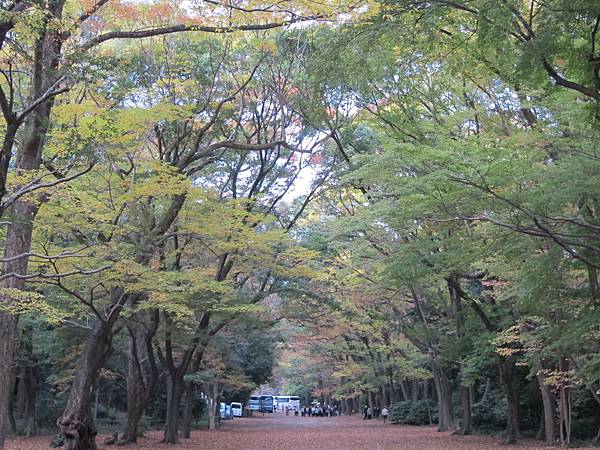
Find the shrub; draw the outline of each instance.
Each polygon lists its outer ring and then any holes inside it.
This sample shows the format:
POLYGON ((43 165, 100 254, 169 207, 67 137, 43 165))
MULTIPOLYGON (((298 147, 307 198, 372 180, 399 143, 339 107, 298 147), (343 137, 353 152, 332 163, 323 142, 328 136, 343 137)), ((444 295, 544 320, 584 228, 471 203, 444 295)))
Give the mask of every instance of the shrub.
POLYGON ((418 401, 403 401, 392 405, 390 412, 390 419, 392 423, 412 425, 428 425, 436 423, 438 419, 438 409, 437 402, 430 400, 420 400, 418 401))

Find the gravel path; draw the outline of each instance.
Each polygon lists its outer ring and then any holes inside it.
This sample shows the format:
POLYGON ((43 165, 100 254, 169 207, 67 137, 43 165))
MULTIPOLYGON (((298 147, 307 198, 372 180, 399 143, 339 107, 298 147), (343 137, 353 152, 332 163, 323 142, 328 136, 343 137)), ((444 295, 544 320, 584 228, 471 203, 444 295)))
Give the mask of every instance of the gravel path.
MULTIPOLYGON (((326 450, 375 450, 384 449, 405 450, 468 449, 472 450, 511 449, 547 449, 560 448, 542 446, 539 442, 523 441, 518 445, 512 446, 501 445, 499 438, 474 436, 451 436, 447 433, 438 433, 434 427, 418 427, 384 424, 379 420, 364 421, 360 417, 306 418, 275 414, 227 421, 219 431, 194 431, 191 440, 183 440, 177 447, 158 443, 162 434, 157 431, 148 432, 137 444, 124 447, 111 447, 99 446, 102 450, 115 449, 152 449, 253 450, 326 450)), ((38 450, 47 448, 48 438, 9 440, 7 450, 38 450)), ((99 436, 98 443, 102 442, 103 438, 99 436)))

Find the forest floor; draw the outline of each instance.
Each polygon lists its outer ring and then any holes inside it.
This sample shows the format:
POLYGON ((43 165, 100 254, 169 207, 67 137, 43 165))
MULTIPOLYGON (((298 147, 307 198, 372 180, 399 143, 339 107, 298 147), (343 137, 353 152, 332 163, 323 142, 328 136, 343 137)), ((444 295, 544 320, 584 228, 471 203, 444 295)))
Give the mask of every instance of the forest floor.
MULTIPOLYGON (((534 449, 547 450, 560 447, 543 446, 539 442, 522 440, 518 445, 502 445, 499 438, 478 436, 452 436, 448 433, 438 433, 434 427, 420 427, 385 424, 380 420, 363 421, 360 416, 348 417, 319 418, 286 416, 281 414, 258 416, 225 422, 219 431, 200 430, 193 432, 191 439, 183 440, 176 446, 158 443, 162 433, 158 431, 150 431, 136 444, 123 447, 108 447, 101 444, 105 436, 98 436, 99 448, 103 450, 114 449, 136 450, 157 449, 171 450, 180 449, 227 450, 280 450, 284 449, 303 450, 346 450, 350 449, 363 450, 389 449, 412 450, 449 450, 534 449)), ((7 450, 33 450, 48 449, 49 437, 12 440, 8 442, 7 450)))

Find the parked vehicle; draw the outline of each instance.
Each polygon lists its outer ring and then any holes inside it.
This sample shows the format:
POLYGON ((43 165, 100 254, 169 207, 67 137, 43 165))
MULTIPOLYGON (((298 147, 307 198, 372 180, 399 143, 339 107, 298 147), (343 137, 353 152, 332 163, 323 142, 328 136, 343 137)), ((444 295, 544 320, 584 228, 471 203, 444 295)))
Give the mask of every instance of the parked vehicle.
POLYGON ((298 411, 300 408, 300 398, 297 396, 277 396, 275 405, 277 410, 284 411, 286 407, 291 411, 298 411))
POLYGON ((274 400, 273 396, 269 395, 263 395, 261 396, 260 397, 260 411, 263 412, 273 413, 275 411, 274 400))
POLYGON ((232 402, 231 405, 232 413, 234 417, 242 417, 243 415, 243 407, 242 403, 236 402, 232 402))
POLYGON ((220 416, 222 420, 231 420, 234 418, 231 405, 227 405, 224 403, 220 403, 220 416))
POLYGON ((260 411, 261 409, 261 397, 259 396, 251 396, 248 403, 248 408, 252 411, 260 411))
POLYGON ((289 406, 290 410, 295 411, 299 411, 300 409, 300 398, 297 396, 290 396, 289 399, 289 406))

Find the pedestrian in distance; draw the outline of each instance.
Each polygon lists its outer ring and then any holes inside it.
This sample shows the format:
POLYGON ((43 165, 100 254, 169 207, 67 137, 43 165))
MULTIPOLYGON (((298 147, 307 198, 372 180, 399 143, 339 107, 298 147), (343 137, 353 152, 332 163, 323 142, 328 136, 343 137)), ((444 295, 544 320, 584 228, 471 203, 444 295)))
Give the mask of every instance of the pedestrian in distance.
POLYGON ((363 408, 363 420, 367 420, 368 409, 369 409, 367 405, 366 404, 363 408))
POLYGON ((383 419, 384 424, 386 423, 389 413, 387 406, 384 406, 382 410, 381 411, 381 415, 383 419))

